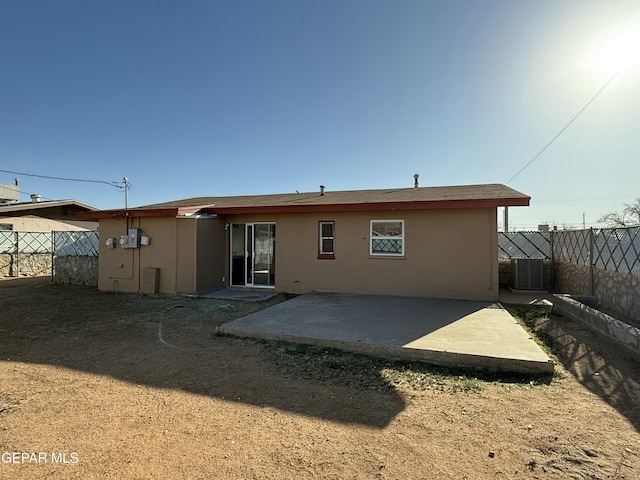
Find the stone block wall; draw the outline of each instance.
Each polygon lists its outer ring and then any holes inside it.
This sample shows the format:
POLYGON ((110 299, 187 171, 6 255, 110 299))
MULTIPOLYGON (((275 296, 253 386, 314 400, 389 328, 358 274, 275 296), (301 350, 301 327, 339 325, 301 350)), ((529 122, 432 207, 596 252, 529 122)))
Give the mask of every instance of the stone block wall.
POLYGON ((8 277, 13 275, 13 256, 10 254, 0 254, 0 277, 8 277))
POLYGON ((16 254, 0 254, 0 277, 13 277, 39 275, 53 275, 54 283, 97 286, 98 280, 98 256, 57 256, 54 262, 55 274, 52 270, 52 261, 51 254, 46 253, 40 254, 28 254, 22 253, 16 258, 16 254))
POLYGON ((0 276, 11 276, 16 277, 20 276, 43 275, 51 275, 52 271, 52 259, 50 253, 22 253, 18 254, 10 253, 0 254, 0 276))
POLYGON ((59 284, 66 284, 96 286, 98 285, 98 256, 56 256, 54 262, 54 269, 53 282, 59 284))
POLYGON ((591 295, 590 289, 589 268, 585 266, 570 263, 560 262, 556 262, 554 266, 555 281, 554 292, 586 296, 591 295))
POLYGON ((555 263, 555 292, 564 293, 575 295, 592 295, 598 298, 602 307, 613 311, 640 322, 640 277, 627 273, 612 272, 598 269, 594 269, 594 289, 592 294, 590 290, 590 268, 586 266, 560 262, 555 263))

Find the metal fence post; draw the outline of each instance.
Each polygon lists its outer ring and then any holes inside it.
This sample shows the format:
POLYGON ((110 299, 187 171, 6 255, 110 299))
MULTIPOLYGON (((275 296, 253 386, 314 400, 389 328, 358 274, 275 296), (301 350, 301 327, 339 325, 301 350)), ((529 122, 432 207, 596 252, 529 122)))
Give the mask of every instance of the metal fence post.
POLYGON ((589 232, 589 260, 590 276, 590 280, 589 295, 593 297, 594 295, 594 253, 594 236, 593 227, 590 227, 589 232))
POLYGON ((56 236, 55 231, 50 232, 52 236, 51 261, 51 281, 54 282, 55 280, 55 262, 56 240, 56 236))
POLYGON ((552 291, 555 291, 555 260, 554 237, 554 230, 550 230, 550 247, 551 275, 551 287, 552 291))
POLYGON ((15 245, 15 260, 14 264, 15 268, 13 277, 19 277, 20 273, 19 250, 19 233, 17 230, 14 235, 15 239, 14 243, 15 245))

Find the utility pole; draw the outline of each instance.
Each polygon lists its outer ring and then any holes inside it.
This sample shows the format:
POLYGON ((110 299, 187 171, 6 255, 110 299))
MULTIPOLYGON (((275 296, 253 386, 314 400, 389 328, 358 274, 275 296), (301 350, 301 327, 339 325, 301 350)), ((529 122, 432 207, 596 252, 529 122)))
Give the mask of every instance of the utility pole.
POLYGON ((127 177, 124 177, 123 180, 124 190, 125 206, 125 210, 128 209, 128 191, 130 187, 130 183, 128 181, 127 177))
POLYGON ((504 208, 504 232, 508 232, 508 208, 506 205, 504 208))

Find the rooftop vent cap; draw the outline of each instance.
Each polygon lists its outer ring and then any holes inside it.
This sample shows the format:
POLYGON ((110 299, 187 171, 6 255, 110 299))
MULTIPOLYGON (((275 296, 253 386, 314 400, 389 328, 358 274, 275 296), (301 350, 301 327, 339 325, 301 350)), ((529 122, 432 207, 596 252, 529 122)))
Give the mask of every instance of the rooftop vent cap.
POLYGON ((30 196, 33 203, 37 203, 40 202, 41 198, 42 197, 38 194, 31 194, 30 196))
POLYGON ((324 185, 320 185, 320 195, 323 196, 325 195, 325 187, 324 185))
POLYGON ((414 188, 418 188, 419 184, 418 182, 419 176, 420 175, 416 173, 413 177, 414 177, 414 188))

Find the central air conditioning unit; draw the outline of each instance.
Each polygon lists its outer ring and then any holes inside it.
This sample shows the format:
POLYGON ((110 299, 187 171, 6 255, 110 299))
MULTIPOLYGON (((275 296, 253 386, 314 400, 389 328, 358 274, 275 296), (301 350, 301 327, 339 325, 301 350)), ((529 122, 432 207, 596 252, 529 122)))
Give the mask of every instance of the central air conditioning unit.
POLYGON ((543 290, 544 270, 543 259, 511 259, 511 288, 518 290, 543 290))

